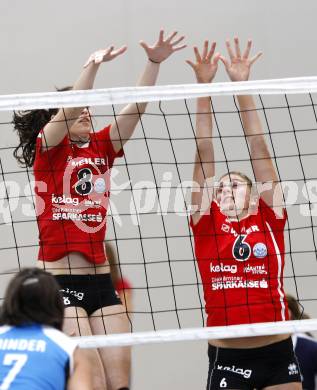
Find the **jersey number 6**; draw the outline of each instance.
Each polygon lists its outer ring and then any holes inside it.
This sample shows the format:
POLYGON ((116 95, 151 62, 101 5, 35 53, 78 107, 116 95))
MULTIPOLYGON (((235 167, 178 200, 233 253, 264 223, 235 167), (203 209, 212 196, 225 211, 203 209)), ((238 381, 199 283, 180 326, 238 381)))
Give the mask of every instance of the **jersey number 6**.
POLYGON ((246 239, 247 235, 243 234, 237 237, 233 245, 232 252, 234 258, 238 261, 244 261, 248 260, 251 254, 251 248, 249 244, 244 241, 246 239))

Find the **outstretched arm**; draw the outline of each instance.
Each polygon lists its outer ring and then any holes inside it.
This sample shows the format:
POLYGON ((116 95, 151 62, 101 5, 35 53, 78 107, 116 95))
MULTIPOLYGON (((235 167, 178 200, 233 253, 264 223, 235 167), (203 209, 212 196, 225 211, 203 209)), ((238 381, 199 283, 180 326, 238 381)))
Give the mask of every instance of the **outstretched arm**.
MULTIPOLYGON (((212 138, 212 126, 211 101, 211 97, 199 97, 197 101, 196 128, 196 146, 197 146, 193 176, 192 205, 196 211, 191 215, 195 225, 204 213, 209 210, 212 197, 213 188, 211 187, 212 179, 215 175, 214 160, 214 154, 212 138)), ((205 41, 202 53, 200 53, 197 47, 194 47, 196 61, 195 63, 189 60, 186 62, 193 68, 198 83, 210 83, 214 78, 218 68, 219 54, 215 54, 216 43, 213 41, 210 50, 208 41, 205 41)))
MULTIPOLYGON (((148 59, 145 69, 140 79, 137 84, 137 86, 150 86, 155 85, 159 72, 160 64, 168 58, 175 52, 183 49, 187 45, 178 45, 184 38, 185 36, 177 37, 177 32, 174 32, 164 39, 164 32, 162 29, 160 32, 158 41, 152 46, 147 46, 149 45, 141 40, 140 44, 144 49, 147 55, 148 59)), ((116 120, 111 126, 110 135, 115 152, 118 152, 129 138, 131 137, 141 116, 145 111, 147 103, 134 103, 128 105, 121 111, 116 120)))
MULTIPOLYGON (((254 170, 255 178, 259 185, 260 195, 267 204, 274 209, 276 215, 283 216, 283 196, 281 187, 278 181, 278 177, 265 140, 261 123, 253 97, 245 95, 238 95, 238 101, 244 130, 249 146, 251 161, 254 170), (261 190, 261 185, 263 185, 263 193, 261 190)), ((229 76, 232 81, 248 81, 250 72, 253 63, 262 55, 261 51, 249 59, 252 44, 252 40, 248 40, 247 46, 243 54, 241 54, 239 40, 235 36, 234 41, 235 50, 232 49, 229 40, 226 41, 227 50, 230 60, 221 56, 220 58, 224 65, 229 76)))
MULTIPOLYGON (((43 150, 49 149, 59 144, 63 139, 72 125, 78 118, 84 107, 70 108, 60 109, 51 121, 44 127, 43 147, 42 145, 43 150)), ((101 63, 113 60, 115 58, 127 50, 125 46, 115 51, 113 46, 110 46, 109 48, 95 52, 90 56, 83 69, 78 79, 73 86, 73 90, 82 90, 91 89, 93 86, 97 72, 101 63)))

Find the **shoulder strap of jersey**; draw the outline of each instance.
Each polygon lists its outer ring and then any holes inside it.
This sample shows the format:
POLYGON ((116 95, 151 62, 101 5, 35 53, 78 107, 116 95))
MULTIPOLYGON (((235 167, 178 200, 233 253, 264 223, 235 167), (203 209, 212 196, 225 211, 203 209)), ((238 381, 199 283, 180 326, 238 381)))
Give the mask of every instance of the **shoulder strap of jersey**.
POLYGON ((12 326, 4 325, 5 326, 0 326, 0 335, 5 333, 11 330, 12 328, 12 326))
POLYGON ((43 333, 50 339, 55 343, 68 354, 69 358, 70 375, 71 373, 72 375, 74 363, 73 362, 73 355, 74 351, 77 347, 77 342, 72 338, 66 335, 60 331, 51 327, 47 327, 43 326, 42 329, 43 333))

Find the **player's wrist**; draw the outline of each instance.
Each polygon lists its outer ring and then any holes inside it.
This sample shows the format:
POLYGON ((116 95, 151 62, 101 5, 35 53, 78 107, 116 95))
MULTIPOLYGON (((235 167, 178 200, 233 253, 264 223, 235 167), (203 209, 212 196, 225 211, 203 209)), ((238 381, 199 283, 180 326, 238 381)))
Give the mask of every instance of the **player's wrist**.
POLYGON ((103 58, 100 51, 95 51, 97 52, 92 53, 84 65, 83 68, 85 68, 92 65, 98 67, 102 61, 103 58))
POLYGON ((204 84, 211 83, 212 81, 212 79, 208 79, 208 80, 201 78, 197 77, 197 83, 204 84))
POLYGON ((152 63, 157 64, 161 64, 162 61, 158 61, 154 60, 149 57, 148 56, 148 60, 152 63))

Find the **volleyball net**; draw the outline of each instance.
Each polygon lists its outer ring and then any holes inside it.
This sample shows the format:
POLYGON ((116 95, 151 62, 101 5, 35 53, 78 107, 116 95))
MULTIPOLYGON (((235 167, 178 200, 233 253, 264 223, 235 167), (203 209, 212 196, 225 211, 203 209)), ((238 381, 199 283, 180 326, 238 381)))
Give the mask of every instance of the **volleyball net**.
POLYGON ((150 102, 133 136, 124 147, 124 157, 115 160, 111 176, 111 194, 108 211, 107 230, 107 242, 114 247, 119 274, 130 280, 129 292, 133 294, 133 307, 126 310, 132 327, 132 334, 80 337, 80 345, 85 348, 121 345, 130 345, 170 341, 241 337, 280 333, 317 331, 317 267, 316 244, 317 198, 317 118, 316 109, 317 77, 230 83, 199 84, 130 88, 122 88, 0 96, 0 252, 1 260, 0 277, 3 297, 4 289, 12 275, 22 267, 34 265, 38 250, 38 229, 34 206, 34 178, 32 170, 18 166, 12 154, 18 143, 17 136, 13 131, 12 118, 14 111, 68 107, 92 107, 93 129, 101 129, 117 119, 123 104, 150 102), (253 172, 236 96, 240 94, 254 96, 266 139, 284 191, 284 199, 288 214, 285 231, 285 255, 284 290, 297 298, 302 309, 315 319, 206 328, 202 283, 195 258, 193 236, 189 225, 190 201, 196 144, 195 134, 196 98, 202 96, 212 96, 211 110, 214 118, 213 135, 217 178, 229 171, 242 171, 254 180, 253 172))

